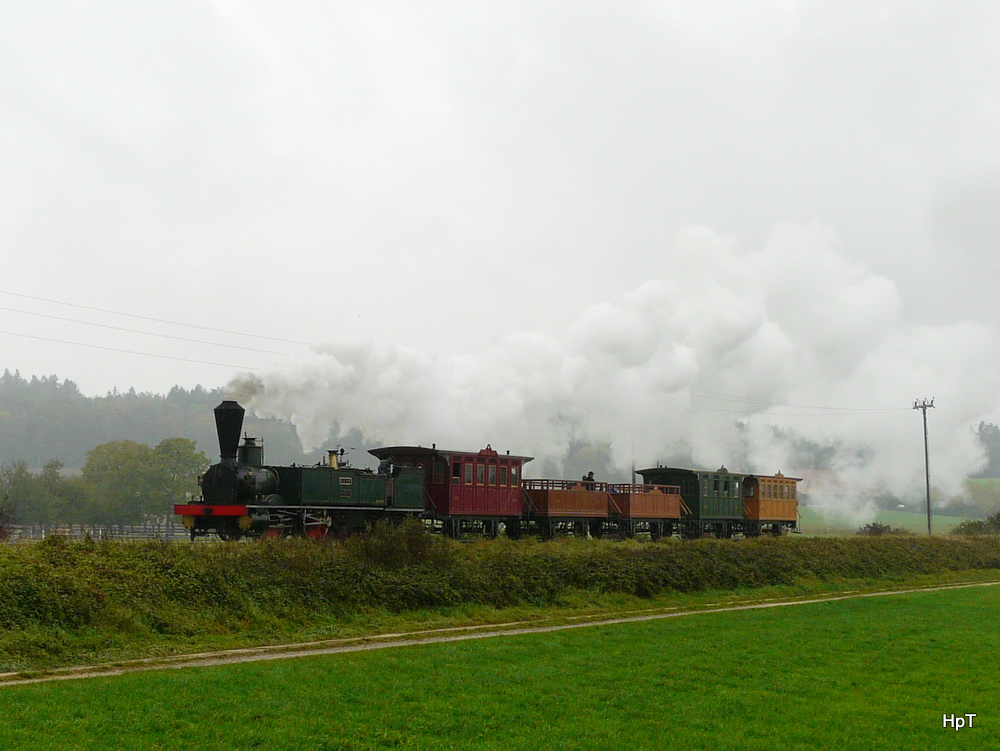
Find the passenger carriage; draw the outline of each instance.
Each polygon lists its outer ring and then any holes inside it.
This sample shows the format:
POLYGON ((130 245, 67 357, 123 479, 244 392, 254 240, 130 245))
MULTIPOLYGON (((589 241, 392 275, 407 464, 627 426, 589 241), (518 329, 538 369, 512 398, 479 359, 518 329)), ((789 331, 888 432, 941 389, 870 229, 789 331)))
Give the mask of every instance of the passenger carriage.
POLYGON ((465 532, 472 532, 495 537, 503 523, 509 536, 517 536, 520 531, 523 509, 521 479, 523 466, 533 458, 499 453, 489 445, 477 452, 438 449, 434 443, 430 448, 418 446, 394 446, 371 449, 369 453, 383 461, 417 468, 423 471, 426 509, 445 534, 457 538, 465 532))

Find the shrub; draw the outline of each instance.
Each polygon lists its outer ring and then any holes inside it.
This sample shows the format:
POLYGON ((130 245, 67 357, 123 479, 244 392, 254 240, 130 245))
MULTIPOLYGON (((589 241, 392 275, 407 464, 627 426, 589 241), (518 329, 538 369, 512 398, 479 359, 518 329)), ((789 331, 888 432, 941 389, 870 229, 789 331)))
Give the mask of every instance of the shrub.
POLYGON ((446 567, 453 565, 459 545, 453 541, 441 536, 430 534, 419 520, 407 519, 399 524, 381 521, 369 527, 366 533, 347 538, 343 543, 346 552, 353 559, 364 564, 392 568, 425 564, 446 567))
POLYGON ((0 501, 0 543, 6 540, 11 536, 14 520, 14 511, 13 504, 6 494, 0 501))
POLYGON ((967 519, 960 523, 952 530, 952 534, 972 536, 979 535, 994 535, 1000 533, 1000 510, 984 520, 973 520, 967 519))
POLYGON ((865 536, 882 536, 889 535, 914 536, 914 532, 902 527, 893 527, 887 524, 877 522, 873 522, 862 526, 855 534, 865 536))

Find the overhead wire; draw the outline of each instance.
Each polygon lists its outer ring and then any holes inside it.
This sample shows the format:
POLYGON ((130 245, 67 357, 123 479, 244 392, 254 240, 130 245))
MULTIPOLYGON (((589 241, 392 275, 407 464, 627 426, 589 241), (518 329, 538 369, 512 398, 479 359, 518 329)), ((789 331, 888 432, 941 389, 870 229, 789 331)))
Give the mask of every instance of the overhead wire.
POLYGON ((80 309, 160 323, 197 329, 232 335, 255 338, 305 346, 310 346, 309 342, 288 339, 257 334, 253 334, 163 319, 73 303, 20 293, 12 292, 8 290, 0 290, 0 294, 7 295, 80 309))
POLYGON ((117 348, 79 342, 70 341, 15 332, 0 330, 0 334, 4 334, 45 341, 122 353, 135 354, 164 359, 217 366, 221 367, 251 370, 259 370, 259 368, 248 366, 214 362, 210 361, 151 353, 117 348))
POLYGON ((989 422, 989 421, 982 418, 974 418, 970 416, 943 409, 939 409, 939 414, 944 418, 977 425, 989 422))
POLYGON ((273 350, 266 350, 231 344, 194 339, 147 331, 116 326, 81 320, 7 307, 0 306, 1 310, 90 326, 169 339, 173 340, 214 346, 268 354, 283 354, 273 350))
POLYGON ((890 408, 878 408, 832 407, 817 405, 809 405, 780 402, 741 397, 720 396, 692 390, 690 394, 695 397, 723 401, 752 404, 773 407, 787 407, 801 409, 813 409, 847 413, 889 412, 902 411, 909 409, 908 407, 890 408))
MULTIPOLYGON (((856 416, 868 414, 912 411, 913 407, 881 408, 870 408, 828 407, 816 405, 803 405, 748 398, 715 395, 697 391, 690 391, 691 397, 769 407, 822 410, 818 412, 779 412, 767 411, 766 416, 770 418, 787 417, 829 417, 856 416)), ((977 425, 988 421, 939 408, 940 415, 945 418, 977 425)), ((725 409, 691 405, 693 410, 708 411, 749 416, 760 413, 749 408, 741 409, 725 409)))

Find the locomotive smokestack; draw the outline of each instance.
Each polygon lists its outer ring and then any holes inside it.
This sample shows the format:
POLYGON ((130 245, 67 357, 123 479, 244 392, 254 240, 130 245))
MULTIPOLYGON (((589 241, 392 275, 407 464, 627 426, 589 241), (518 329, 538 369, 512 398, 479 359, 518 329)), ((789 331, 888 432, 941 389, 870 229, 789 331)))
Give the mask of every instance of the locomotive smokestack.
POLYGON ((237 461, 237 451, 245 410, 235 401, 225 400, 214 411, 220 448, 221 464, 235 465, 237 461))

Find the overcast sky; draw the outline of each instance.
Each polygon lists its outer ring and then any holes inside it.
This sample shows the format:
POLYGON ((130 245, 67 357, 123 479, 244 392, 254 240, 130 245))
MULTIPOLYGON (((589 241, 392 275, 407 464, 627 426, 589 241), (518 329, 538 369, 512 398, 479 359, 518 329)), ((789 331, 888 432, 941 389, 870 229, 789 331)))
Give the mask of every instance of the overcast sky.
MULTIPOLYGON (((954 413, 955 431, 998 416, 997 349, 1000 330, 1000 4, 989 2, 516 2, 38 2, 7 2, 0 23, 0 332, 3 368, 73 379, 88 395, 132 387, 145 392, 257 379, 259 407, 301 416, 335 391, 319 422, 347 413, 381 439, 432 440, 479 405, 484 414, 455 441, 492 429, 530 452, 533 439, 560 447, 566 433, 541 438, 526 409, 551 426, 564 417, 585 435, 613 440, 617 459, 652 460, 656 446, 717 430, 716 422, 772 411, 779 404, 860 409, 909 408, 914 398, 934 396, 954 413), (428 399, 442 394, 457 414, 428 426, 428 399), (384 403, 420 382, 422 407, 384 403)), ((842 438, 845 420, 801 418, 798 429, 842 438)), ((892 425, 921 438, 912 410, 892 425)))

